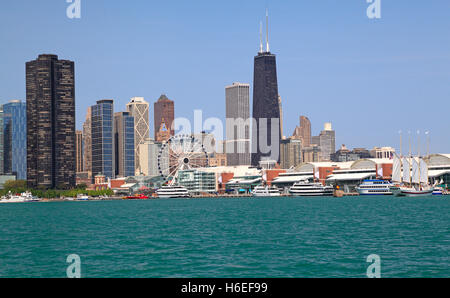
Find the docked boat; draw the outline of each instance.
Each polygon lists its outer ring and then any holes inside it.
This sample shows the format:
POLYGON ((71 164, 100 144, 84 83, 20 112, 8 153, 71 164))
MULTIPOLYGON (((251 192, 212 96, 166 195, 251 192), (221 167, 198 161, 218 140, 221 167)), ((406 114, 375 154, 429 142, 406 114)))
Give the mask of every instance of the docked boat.
POLYGON ((407 187, 401 187, 401 191, 402 195, 409 197, 418 197, 429 196, 433 194, 434 190, 434 188, 430 187, 425 188, 407 187))
POLYGON ((21 197, 23 197, 25 201, 26 202, 39 202, 40 200, 40 199, 34 196, 33 196, 31 192, 28 191, 23 193, 22 192, 21 197))
POLYGON ((143 194, 136 194, 138 195, 133 195, 126 197, 126 199, 133 200, 145 200, 149 199, 149 197, 143 194))
POLYGON ((190 194, 188 190, 184 187, 180 186, 164 186, 156 191, 158 198, 163 198, 167 199, 168 198, 189 198, 190 194))
POLYGON ((290 189, 289 191, 292 196, 306 196, 304 197, 313 196, 333 196, 334 188, 331 186, 324 186, 323 184, 319 183, 311 183, 307 181, 303 181, 301 182, 295 183, 290 189))
POLYGON ((441 196, 444 195, 444 189, 440 187, 436 187, 438 188, 435 188, 432 194, 433 195, 441 196))
POLYGON ((403 163, 404 181, 405 185, 400 187, 401 194, 408 197, 418 197, 429 196, 433 194, 435 188, 429 184, 428 167, 427 163, 421 158, 415 158, 411 157, 409 162, 405 157, 403 163), (409 176, 410 184, 405 183, 409 176))
POLYGON ((78 201, 89 201, 89 196, 85 195, 78 195, 76 199, 78 201))
POLYGON ((257 186, 252 193, 252 196, 255 197, 279 197, 281 196, 281 192, 280 191, 277 187, 273 186, 269 187, 270 186, 266 186, 260 185, 261 186, 257 186))
POLYGON ((14 196, 11 192, 6 196, 1 198, 0 203, 18 203, 37 202, 41 200, 36 197, 35 197, 28 191, 21 194, 16 194, 14 196))
POLYGON ((356 188, 357 192, 361 195, 392 195, 391 187, 394 185, 391 182, 383 180, 365 180, 360 186, 356 188))

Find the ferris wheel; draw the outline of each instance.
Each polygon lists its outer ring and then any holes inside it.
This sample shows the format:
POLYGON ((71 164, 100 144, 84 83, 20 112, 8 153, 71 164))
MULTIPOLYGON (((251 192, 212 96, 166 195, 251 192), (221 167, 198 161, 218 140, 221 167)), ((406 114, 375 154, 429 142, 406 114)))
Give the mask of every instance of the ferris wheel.
POLYGON ((158 170, 161 176, 164 180, 170 186, 174 185, 178 178, 179 171, 190 170, 201 168, 208 167, 209 163, 209 159, 208 154, 202 142, 193 136, 185 135, 177 135, 172 137, 167 141, 162 144, 158 156, 158 170))

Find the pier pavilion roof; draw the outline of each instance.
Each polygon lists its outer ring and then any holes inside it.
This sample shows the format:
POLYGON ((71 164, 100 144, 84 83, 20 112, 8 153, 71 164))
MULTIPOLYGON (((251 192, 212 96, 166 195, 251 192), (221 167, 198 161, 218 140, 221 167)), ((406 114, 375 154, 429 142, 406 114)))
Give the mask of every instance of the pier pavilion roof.
POLYGON ((433 154, 426 158, 425 159, 429 167, 449 166, 450 166, 450 154, 433 154))

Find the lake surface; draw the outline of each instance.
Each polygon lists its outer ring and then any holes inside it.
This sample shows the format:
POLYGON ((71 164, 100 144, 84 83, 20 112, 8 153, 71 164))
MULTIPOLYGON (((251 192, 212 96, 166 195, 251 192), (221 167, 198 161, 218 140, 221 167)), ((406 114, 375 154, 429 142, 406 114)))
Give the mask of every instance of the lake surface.
POLYGON ((353 197, 339 199, 331 198, 212 199, 174 200, 5 204, 0 204, 0 277, 66 277, 67 255, 75 254, 80 255, 82 277, 228 277, 232 278, 245 277, 365 277, 369 264, 365 261, 370 254, 380 255, 382 277, 450 277, 450 198, 437 198, 353 197))

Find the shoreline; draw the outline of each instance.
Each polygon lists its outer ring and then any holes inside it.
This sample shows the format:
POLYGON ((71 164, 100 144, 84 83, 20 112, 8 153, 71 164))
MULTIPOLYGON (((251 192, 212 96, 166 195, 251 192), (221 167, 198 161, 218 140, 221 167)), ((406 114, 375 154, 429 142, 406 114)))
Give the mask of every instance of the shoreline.
MULTIPOLYGON (((251 195, 236 195, 220 196, 222 195, 214 196, 193 196, 189 198, 184 198, 181 200, 204 199, 224 199, 222 200, 231 199, 262 199, 266 198, 271 199, 281 199, 290 198, 294 199, 319 198, 330 198, 337 199, 357 197, 372 197, 370 196, 365 196, 357 194, 347 194, 338 197, 334 196, 307 197, 297 196, 284 195, 277 197, 254 197, 251 195)), ((35 203, 50 203, 73 202, 96 202, 119 201, 144 201, 167 200, 172 200, 164 198, 162 199, 158 198, 140 199, 125 199, 121 197, 110 197, 112 198, 104 199, 75 200, 55 199, 43 199, 39 201, 27 202, 0 202, 0 204, 12 204, 35 203)), ((441 195, 425 196, 422 198, 437 198, 435 199, 444 198, 450 195, 441 195)), ((382 197, 389 197, 396 198, 395 196, 379 196, 382 197)), ((175 200, 179 200, 181 199, 173 198, 175 200)))

